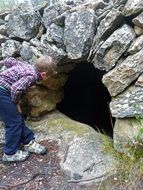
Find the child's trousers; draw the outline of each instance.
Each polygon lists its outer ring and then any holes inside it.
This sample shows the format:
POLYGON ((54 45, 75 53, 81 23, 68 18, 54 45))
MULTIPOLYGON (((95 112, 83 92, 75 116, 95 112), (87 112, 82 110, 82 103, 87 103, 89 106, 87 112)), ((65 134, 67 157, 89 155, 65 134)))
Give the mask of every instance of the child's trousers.
POLYGON ((34 140, 34 133, 27 127, 26 127, 22 116, 19 112, 17 108, 15 103, 12 100, 9 92, 0 88, 0 117, 5 124, 5 141, 4 148, 3 150, 5 154, 10 155, 14 154, 18 149, 20 144, 26 144, 30 142, 32 140, 34 140))

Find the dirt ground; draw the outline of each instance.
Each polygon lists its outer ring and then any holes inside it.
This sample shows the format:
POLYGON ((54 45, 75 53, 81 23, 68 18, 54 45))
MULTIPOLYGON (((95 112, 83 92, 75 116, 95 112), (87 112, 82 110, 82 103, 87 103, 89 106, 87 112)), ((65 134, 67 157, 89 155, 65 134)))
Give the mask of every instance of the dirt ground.
MULTIPOLYGON (((75 183, 69 183, 70 177, 63 172, 60 167, 58 155, 58 147, 57 142, 53 141, 42 141, 41 144, 47 147, 49 151, 45 156, 31 154, 29 158, 26 161, 18 163, 10 163, 6 164, 0 163, 0 190, 102 190, 108 190, 110 189, 99 187, 100 185, 98 187, 94 185, 85 184, 83 185, 75 183)), ((141 184, 139 183, 137 188, 129 189, 132 190, 143 190, 143 183, 141 184)), ((128 190, 126 189, 118 187, 111 189, 114 190, 128 190)), ((2 148, 0 148, 0 159, 2 156, 2 148)))
MULTIPOLYGON (((68 183, 69 177, 65 175, 63 171, 61 169, 59 163, 59 159, 57 155, 58 149, 58 147, 57 142, 47 141, 42 141, 41 144, 42 144, 48 148, 49 152, 45 155, 44 156, 31 154, 29 158, 27 160, 23 162, 17 163, 0 164, 0 190, 75 190, 86 189, 88 190, 85 185, 79 186, 76 184, 72 184, 68 183)), ((2 157, 2 150, 0 150, 0 157, 2 157)))

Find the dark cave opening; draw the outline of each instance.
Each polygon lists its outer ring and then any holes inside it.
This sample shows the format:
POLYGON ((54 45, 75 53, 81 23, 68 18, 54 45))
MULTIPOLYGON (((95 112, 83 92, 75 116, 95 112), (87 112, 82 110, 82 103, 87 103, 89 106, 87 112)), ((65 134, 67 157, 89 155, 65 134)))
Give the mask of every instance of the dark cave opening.
POLYGON ((103 133, 112 137, 113 133, 113 127, 115 120, 115 119, 111 117, 111 114, 109 108, 109 104, 111 100, 111 97, 107 89, 103 84, 102 81, 102 77, 105 73, 105 71, 100 71, 102 70, 95 69, 92 63, 84 62, 80 63, 70 72, 69 77, 65 85, 64 90, 64 98, 57 106, 58 110, 60 111, 69 117, 75 120, 89 125, 95 129, 103 133))

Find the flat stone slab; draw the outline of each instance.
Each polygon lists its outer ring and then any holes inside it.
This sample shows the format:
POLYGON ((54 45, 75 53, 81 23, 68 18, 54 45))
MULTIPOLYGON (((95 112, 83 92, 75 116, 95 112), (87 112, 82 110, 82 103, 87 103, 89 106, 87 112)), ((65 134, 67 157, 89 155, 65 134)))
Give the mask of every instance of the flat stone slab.
POLYGON ((75 121, 58 112, 47 116, 49 117, 42 120, 43 121, 35 122, 29 122, 33 129, 39 133, 44 134, 44 138, 52 139, 58 141, 59 149, 59 156, 61 160, 60 163, 62 169, 70 174, 71 180, 75 180, 75 175, 80 176, 80 180, 84 182, 85 180, 94 181, 98 181, 105 178, 110 175, 114 173, 115 169, 115 161, 111 154, 105 152, 104 141, 110 141, 111 139, 106 136, 97 133, 94 129, 87 125, 75 121))

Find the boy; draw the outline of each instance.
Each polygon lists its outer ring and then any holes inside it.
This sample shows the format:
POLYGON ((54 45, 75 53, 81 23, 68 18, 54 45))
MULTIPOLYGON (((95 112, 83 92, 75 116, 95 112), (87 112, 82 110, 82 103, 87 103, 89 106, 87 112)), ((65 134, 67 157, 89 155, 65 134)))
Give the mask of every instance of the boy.
POLYGON ((5 162, 11 162, 22 161, 26 160, 29 156, 29 152, 40 154, 46 154, 46 148, 35 141, 34 134, 30 128, 26 127, 23 119, 21 113, 19 102, 20 95, 30 86, 34 84, 35 82, 40 80, 44 80, 50 77, 56 73, 56 65, 51 57, 47 56, 48 57, 42 57, 38 59, 34 66, 31 65, 24 62, 17 61, 15 58, 8 58, 0 62, 0 64, 5 64, 8 69, 0 73, 0 117, 5 124, 5 142, 3 150, 4 152, 2 160, 5 162), (18 149, 20 144, 23 144, 24 151, 18 149))

